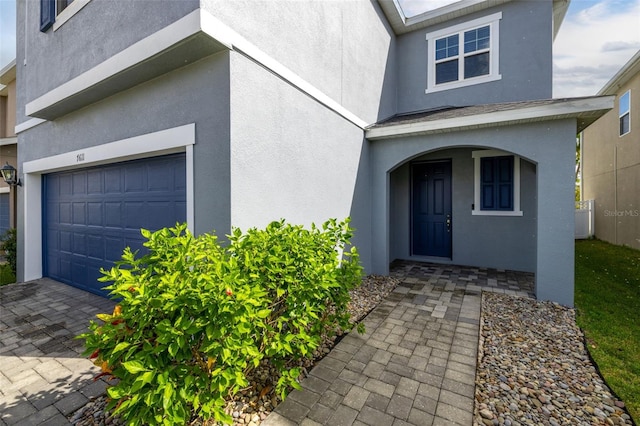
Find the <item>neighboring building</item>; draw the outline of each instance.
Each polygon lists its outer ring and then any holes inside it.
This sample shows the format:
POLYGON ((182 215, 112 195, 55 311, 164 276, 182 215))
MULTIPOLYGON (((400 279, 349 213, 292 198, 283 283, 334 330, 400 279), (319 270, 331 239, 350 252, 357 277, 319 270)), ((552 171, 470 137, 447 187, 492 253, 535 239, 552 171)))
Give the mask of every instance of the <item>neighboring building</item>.
MULTIPOLYGON (((7 163, 14 167, 17 167, 17 138, 15 133, 16 115, 16 63, 15 60, 10 63, 0 70, 0 168, 7 163)), ((8 229, 16 227, 16 215, 15 190, 7 185, 1 178, 0 181, 0 239, 8 229)))
POLYGON ((261 227, 278 218, 305 224, 350 216, 365 271, 386 274, 393 259, 411 259, 535 272, 537 297, 573 305, 574 162, 575 134, 612 107, 612 98, 552 99, 552 42, 568 6, 567 0, 517 1, 465 0, 406 19, 394 1, 264 1, 192 0, 160 2, 114 2, 74 0, 62 11, 55 10, 56 1, 42 0, 40 8, 18 2, 18 76, 19 170, 24 180, 20 193, 19 279, 26 280, 47 276, 97 293, 98 268, 118 259, 124 246, 140 247, 139 227, 154 229, 184 220, 195 233, 229 234, 231 227, 261 227))
POLYGON ((600 91, 597 95, 615 95, 615 107, 583 131, 582 137, 581 156, 582 178, 582 199, 595 201, 595 237, 612 243, 640 249, 640 52, 639 50, 600 91))

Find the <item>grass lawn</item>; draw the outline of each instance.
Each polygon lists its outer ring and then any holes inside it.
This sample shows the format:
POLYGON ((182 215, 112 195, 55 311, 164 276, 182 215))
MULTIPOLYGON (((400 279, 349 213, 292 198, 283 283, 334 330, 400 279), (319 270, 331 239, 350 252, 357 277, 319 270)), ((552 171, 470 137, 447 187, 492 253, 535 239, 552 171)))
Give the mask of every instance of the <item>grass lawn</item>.
POLYGON ((1 265, 0 266, 0 285, 8 284, 10 283, 14 283, 16 280, 16 278, 8 264, 3 264, 1 265))
POLYGON ((610 387, 625 402, 632 417, 636 420, 640 420, 640 251, 595 240, 576 241, 576 274, 575 303, 577 311, 577 323, 584 331, 588 342, 589 350, 610 387))

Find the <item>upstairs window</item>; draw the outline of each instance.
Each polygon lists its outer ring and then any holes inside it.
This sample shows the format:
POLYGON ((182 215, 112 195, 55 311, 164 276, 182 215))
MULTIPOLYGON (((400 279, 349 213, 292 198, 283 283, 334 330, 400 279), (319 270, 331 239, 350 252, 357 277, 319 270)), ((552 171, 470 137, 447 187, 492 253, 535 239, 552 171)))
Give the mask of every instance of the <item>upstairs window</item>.
POLYGON ((40 0, 40 9, 41 13, 40 20, 40 31, 45 32, 53 26, 54 31, 65 23, 70 17, 74 15, 91 0, 40 0))
POLYGON ((502 13, 492 15, 425 35, 428 42, 428 73, 426 93, 466 86, 500 79, 499 69, 499 22, 502 13))
POLYGON ((620 136, 625 135, 630 132, 630 90, 625 93, 619 98, 619 132, 620 136))

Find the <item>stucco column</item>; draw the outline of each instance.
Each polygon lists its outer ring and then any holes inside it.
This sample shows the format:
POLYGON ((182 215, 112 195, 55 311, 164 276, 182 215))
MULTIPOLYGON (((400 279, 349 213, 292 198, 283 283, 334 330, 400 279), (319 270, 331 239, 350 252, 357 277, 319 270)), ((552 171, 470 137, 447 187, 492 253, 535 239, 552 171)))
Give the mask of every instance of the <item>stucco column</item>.
POLYGON ((389 177, 384 162, 383 150, 373 143, 371 151, 371 204, 372 208, 371 217, 371 228, 372 232, 371 243, 371 272, 375 274, 388 275, 389 271, 389 208, 388 204, 389 194, 389 177))
POLYGON ((575 211, 574 196, 575 174, 574 168, 575 160, 575 147, 567 140, 563 139, 554 145, 554 155, 548 157, 545 161, 538 164, 538 171, 537 223, 538 231, 536 285, 536 295, 539 300, 551 300, 572 307, 574 303, 574 253, 575 211))

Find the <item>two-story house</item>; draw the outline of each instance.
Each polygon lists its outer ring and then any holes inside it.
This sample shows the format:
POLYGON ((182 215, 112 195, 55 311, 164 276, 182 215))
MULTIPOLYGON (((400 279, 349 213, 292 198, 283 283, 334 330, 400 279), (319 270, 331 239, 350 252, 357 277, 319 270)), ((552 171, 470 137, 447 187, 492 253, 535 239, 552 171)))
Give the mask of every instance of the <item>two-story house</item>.
POLYGON ((640 131, 637 126, 640 121, 640 50, 625 64, 597 94, 615 96, 615 107, 608 112, 585 130, 582 135, 581 157, 582 177, 582 197, 586 200, 594 200, 594 228, 596 237, 612 243, 640 249, 640 131))
MULTIPOLYGON (((17 165, 17 138, 14 130, 16 122, 16 63, 15 60, 0 69, 0 167, 8 164, 14 167, 17 165)), ((15 191, 0 178, 0 237, 4 236, 7 230, 16 227, 16 214, 15 191)))
POLYGON ((27 1, 18 5, 19 169, 22 176, 19 275, 24 281, 44 276, 97 292, 99 268, 118 258, 124 246, 140 247, 139 227, 154 229, 184 220, 195 233, 216 231, 221 237, 235 227, 263 226, 280 218, 303 224, 350 216, 365 271, 386 274, 393 259, 413 259, 535 272, 537 297, 573 305, 573 179, 575 133, 612 107, 612 98, 552 100, 552 42, 568 6, 568 0, 515 1, 465 0, 407 19, 393 1, 245 1, 207 0, 112 2, 96 0, 75 0, 62 9, 61 2, 42 0, 37 8, 27 1))

